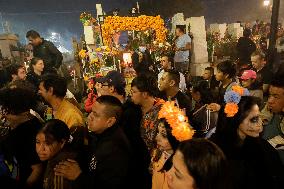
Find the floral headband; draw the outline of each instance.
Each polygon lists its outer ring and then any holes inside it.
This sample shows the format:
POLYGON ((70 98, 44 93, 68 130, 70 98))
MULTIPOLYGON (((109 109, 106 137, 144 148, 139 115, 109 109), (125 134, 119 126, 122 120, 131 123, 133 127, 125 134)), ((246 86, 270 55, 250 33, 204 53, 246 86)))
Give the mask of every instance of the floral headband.
POLYGON ((177 140, 181 142, 181 141, 188 140, 192 138, 195 132, 191 127, 189 123, 188 124, 188 119, 185 115, 185 113, 176 106, 174 101, 168 101, 164 103, 160 111, 159 112, 158 118, 160 119, 165 118, 165 119, 172 129, 172 134, 177 140))
POLYGON ((224 99, 225 103, 226 103, 224 112, 226 113, 227 117, 234 117, 235 115, 238 111, 238 105, 240 101, 242 96, 249 96, 250 94, 248 90, 248 89, 242 87, 237 85, 233 86, 232 85, 232 90, 227 91, 224 96, 224 99))

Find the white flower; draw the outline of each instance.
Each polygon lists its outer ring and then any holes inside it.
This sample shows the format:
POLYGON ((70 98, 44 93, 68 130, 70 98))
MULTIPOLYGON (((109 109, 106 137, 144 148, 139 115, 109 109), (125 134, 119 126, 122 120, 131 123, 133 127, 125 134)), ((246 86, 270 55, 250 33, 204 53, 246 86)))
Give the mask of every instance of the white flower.
POLYGON ((164 44, 163 43, 159 43, 159 46, 160 48, 164 46, 164 44))
POLYGON ((157 41, 153 41, 153 44, 156 45, 157 43, 157 41))

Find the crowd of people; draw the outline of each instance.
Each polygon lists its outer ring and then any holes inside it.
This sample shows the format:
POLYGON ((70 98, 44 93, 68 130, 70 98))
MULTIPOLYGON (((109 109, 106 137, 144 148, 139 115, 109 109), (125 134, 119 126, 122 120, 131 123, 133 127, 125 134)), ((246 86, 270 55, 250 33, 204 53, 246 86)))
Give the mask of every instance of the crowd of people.
POLYGON ((238 77, 235 63, 228 60, 218 63, 215 74, 212 67, 205 68, 201 80, 193 84, 187 74, 189 67, 189 52, 192 42, 182 28, 177 28, 177 38, 174 57, 163 55, 161 59, 161 69, 159 74, 154 73, 148 56, 140 61, 134 52, 133 57, 137 74, 131 84, 131 93, 127 96, 125 78, 117 71, 110 71, 104 76, 93 78, 89 84, 89 93, 83 107, 67 89, 67 80, 56 73, 63 57, 53 44, 44 40, 36 31, 29 31, 26 36, 34 47, 34 56, 27 71, 23 65, 11 65, 8 70, 9 80, 0 91, 1 122, 0 141, 0 175, 1 187, 12 188, 74 189, 78 188, 121 189, 129 188, 154 189, 176 189, 283 188, 284 172, 284 70, 280 67, 277 72, 271 73, 261 52, 254 51, 246 61, 251 61, 252 68, 242 71, 238 77))

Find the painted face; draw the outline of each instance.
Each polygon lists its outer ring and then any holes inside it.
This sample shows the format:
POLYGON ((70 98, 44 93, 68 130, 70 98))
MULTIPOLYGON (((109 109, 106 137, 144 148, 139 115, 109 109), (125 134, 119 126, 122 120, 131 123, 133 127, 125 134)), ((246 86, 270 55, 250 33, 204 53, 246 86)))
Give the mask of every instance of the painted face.
POLYGON ((260 117, 260 113, 258 105, 254 105, 250 111, 248 115, 242 122, 239 126, 238 132, 240 137, 243 139, 247 136, 254 137, 259 137, 259 135, 262 131, 263 127, 262 126, 262 121, 260 117))
POLYGON ((139 91, 136 86, 133 86, 131 90, 131 98, 134 104, 139 105, 141 105, 143 101, 143 99, 142 92, 139 91))
POLYGON ((203 77, 204 80, 209 80, 211 77, 211 72, 208 70, 204 70, 203 77))
POLYGON ((158 127, 158 132, 156 138, 157 145, 160 150, 164 151, 168 151, 172 150, 172 148, 167 137, 167 134, 166 129, 164 123, 161 122, 158 127))
POLYGON ((36 137, 36 151, 41 161, 44 161, 52 159, 63 147, 65 143, 65 141, 60 142, 54 141, 53 142, 47 141, 44 133, 38 133, 36 137))
POLYGON ((34 65, 32 65, 34 70, 38 72, 43 72, 44 66, 43 60, 38 60, 36 64, 34 65))
POLYGON ((164 72, 160 80, 159 81, 159 89, 160 91, 164 91, 170 87, 171 87, 170 84, 171 81, 170 80, 168 76, 168 73, 166 72, 164 72))
POLYGON ((185 164, 183 154, 179 151, 177 151, 173 157, 173 165, 172 167, 166 174, 168 182, 168 185, 169 189, 195 189, 195 183, 194 179, 190 174, 185 164))
POLYGON ((88 119, 88 129, 93 132, 99 134, 101 133, 109 127, 108 125, 108 121, 109 119, 106 115, 105 111, 106 107, 104 104, 101 104, 97 102, 95 102, 92 107, 92 112, 89 114, 88 119))
POLYGON ((280 113, 284 111, 284 89, 282 88, 271 86, 270 85, 269 93, 268 104, 268 108, 274 113, 280 113))

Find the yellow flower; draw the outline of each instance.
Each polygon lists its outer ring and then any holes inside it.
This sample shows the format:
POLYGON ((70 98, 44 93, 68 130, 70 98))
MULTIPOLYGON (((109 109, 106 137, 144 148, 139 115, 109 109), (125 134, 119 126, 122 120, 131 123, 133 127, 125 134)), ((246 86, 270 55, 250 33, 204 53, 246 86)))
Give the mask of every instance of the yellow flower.
POLYGON ((79 53, 79 57, 82 59, 83 59, 87 56, 86 52, 87 51, 82 49, 79 53))
POLYGON ((97 52, 101 52, 103 50, 99 47, 94 50, 97 52))

